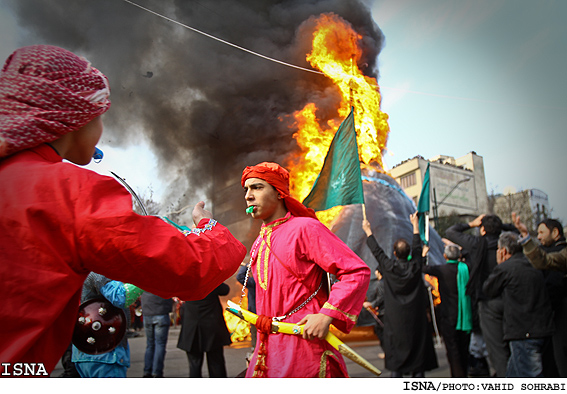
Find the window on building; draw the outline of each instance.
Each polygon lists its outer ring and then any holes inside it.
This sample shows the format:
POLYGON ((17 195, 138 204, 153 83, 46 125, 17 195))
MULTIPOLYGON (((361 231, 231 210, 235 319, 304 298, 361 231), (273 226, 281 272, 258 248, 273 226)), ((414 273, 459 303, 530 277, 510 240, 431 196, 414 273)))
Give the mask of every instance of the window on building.
POLYGON ((415 172, 414 172, 400 178, 400 183, 403 189, 405 189, 416 184, 416 176, 415 172))

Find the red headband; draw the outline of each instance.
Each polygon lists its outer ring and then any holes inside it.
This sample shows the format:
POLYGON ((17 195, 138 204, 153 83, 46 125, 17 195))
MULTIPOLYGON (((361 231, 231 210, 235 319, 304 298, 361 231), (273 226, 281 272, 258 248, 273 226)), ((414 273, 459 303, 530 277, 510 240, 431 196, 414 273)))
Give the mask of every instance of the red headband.
POLYGON ((289 172, 278 164, 270 162, 264 162, 254 166, 245 168, 242 175, 241 184, 244 188, 245 181, 250 178, 256 178, 261 179, 267 182, 277 190, 284 200, 287 209, 295 216, 301 216, 317 218, 313 209, 305 207, 302 203, 289 195, 289 172))
POLYGON ((0 157, 7 156, 21 150, 31 148, 57 139, 67 133, 77 130, 108 110, 111 104, 108 98, 110 92, 107 78, 99 71, 91 66, 87 60, 59 47, 44 45, 35 45, 18 49, 7 59, 0 73, 0 157))

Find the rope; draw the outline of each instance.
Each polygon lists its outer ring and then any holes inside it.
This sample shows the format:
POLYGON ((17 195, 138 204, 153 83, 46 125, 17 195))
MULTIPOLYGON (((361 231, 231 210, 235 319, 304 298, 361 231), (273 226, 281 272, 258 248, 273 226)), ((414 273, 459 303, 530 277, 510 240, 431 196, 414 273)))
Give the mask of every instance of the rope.
POLYGON ((254 369, 253 377, 266 377, 267 367, 266 363, 267 351, 267 343, 271 329, 272 319, 268 316, 263 315, 259 315, 256 324, 256 326, 260 335, 259 338, 259 348, 256 363, 254 369))

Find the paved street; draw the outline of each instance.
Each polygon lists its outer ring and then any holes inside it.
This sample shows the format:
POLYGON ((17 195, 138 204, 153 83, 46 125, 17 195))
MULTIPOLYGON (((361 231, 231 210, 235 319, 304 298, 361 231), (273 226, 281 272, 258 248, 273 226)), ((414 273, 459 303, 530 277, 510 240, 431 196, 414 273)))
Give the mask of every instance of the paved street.
MULTIPOLYGON (((176 347, 180 330, 179 326, 170 330, 165 363, 165 377, 170 378, 188 377, 188 364, 186 353, 176 347)), ((225 356, 227 367, 228 377, 234 378, 246 369, 245 355, 250 351, 250 341, 225 347, 225 356)), ((384 360, 379 358, 378 354, 381 350, 378 341, 365 341, 361 342, 347 342, 351 348, 383 372, 382 377, 386 378, 390 376, 389 371, 384 369, 384 360)), ((129 339, 131 351, 131 366, 128 371, 128 378, 141 378, 143 373, 146 339, 141 330, 141 336, 129 339)), ((445 348, 436 348, 439 368, 426 373, 426 377, 451 377, 445 354, 445 348)), ((348 359, 345 359, 349 375, 354 378, 369 378, 376 377, 372 373, 348 359)), ((60 362, 52 374, 55 378, 63 372, 60 362)), ((209 377, 205 361, 203 369, 203 377, 209 377)))

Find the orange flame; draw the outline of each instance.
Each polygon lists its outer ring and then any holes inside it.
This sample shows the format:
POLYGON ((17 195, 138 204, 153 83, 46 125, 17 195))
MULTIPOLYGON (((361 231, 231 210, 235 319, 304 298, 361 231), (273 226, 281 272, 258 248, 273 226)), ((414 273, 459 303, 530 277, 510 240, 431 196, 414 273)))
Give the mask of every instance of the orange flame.
POLYGON ((433 296, 433 300, 434 306, 440 305, 441 301, 439 290, 438 287, 438 281, 437 277, 428 275, 429 274, 425 274, 424 277, 427 282, 432 285, 431 291, 433 296))
MULTIPOLYGON (((312 66, 318 69, 331 79, 340 92, 342 99, 337 110, 340 120, 345 119, 353 106, 360 158, 365 166, 374 161, 382 168, 382 153, 385 149, 389 128, 387 121, 388 116, 380 110, 381 97, 376 79, 364 76, 357 64, 363 54, 359 44, 361 37, 348 22, 333 13, 319 15, 316 21, 316 28, 313 34, 312 50, 306 58, 312 66)), ((307 196, 322 166, 333 137, 341 122, 330 122, 322 127, 316 116, 317 106, 313 103, 308 103, 303 109, 294 113, 295 123, 291 126, 298 129, 294 136, 301 150, 300 156, 291 159, 287 165, 290 170, 291 193, 301 201, 307 196)), ((339 212, 336 207, 328 216, 333 217, 339 212)), ((320 218, 326 214, 317 213, 320 218)))

